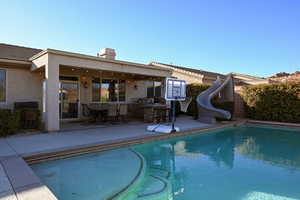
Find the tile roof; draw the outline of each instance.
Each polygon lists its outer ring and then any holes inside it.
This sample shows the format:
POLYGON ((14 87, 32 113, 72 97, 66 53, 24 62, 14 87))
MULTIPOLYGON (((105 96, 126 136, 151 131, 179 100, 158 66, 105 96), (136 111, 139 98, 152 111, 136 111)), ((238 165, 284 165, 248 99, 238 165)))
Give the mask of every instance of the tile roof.
POLYGON ((225 77, 225 75, 213 72, 209 72, 207 71, 201 70, 190 68, 179 66, 168 64, 161 63, 159 62, 151 62, 150 65, 156 65, 154 64, 163 65, 170 67, 179 69, 191 72, 204 75, 207 76, 213 76, 215 77, 220 76, 221 78, 225 77))
POLYGON ((42 49, 37 49, 25 47, 13 45, 8 44, 0 43, 0 59, 5 59, 21 61, 29 61, 29 58, 38 53, 42 51, 42 49))

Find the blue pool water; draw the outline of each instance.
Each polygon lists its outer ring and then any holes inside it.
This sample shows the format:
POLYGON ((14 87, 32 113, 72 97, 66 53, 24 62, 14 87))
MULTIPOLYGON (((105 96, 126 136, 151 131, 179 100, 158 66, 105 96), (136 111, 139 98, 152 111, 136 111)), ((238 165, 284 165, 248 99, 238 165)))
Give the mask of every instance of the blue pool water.
MULTIPOLYGON (((140 184, 131 190, 120 192, 122 193, 131 193, 125 197, 113 196, 117 199, 152 199, 199 200, 300 200, 300 131, 292 130, 241 126, 217 131, 176 138, 129 147, 142 156, 145 164, 144 173, 138 174, 144 178, 137 182, 133 182, 130 184, 140 184)), ((129 149, 119 149, 124 155, 120 157, 107 156, 111 151, 43 163, 31 166, 35 172, 54 193, 58 197, 63 200, 80 199, 90 200, 99 199, 102 191, 106 191, 105 186, 112 187, 108 184, 117 185, 119 181, 109 183, 110 177, 116 174, 117 168, 103 166, 103 162, 109 160, 111 165, 116 164, 124 174, 134 174, 134 165, 137 170, 136 162, 132 163, 134 159, 130 153, 125 153, 129 149), (64 176, 65 172, 70 176, 64 176), (102 158, 106 156, 106 160, 102 158)), ((118 150, 112 152, 119 156, 118 150)), ((117 189, 108 194, 116 193, 117 189)), ((126 178, 120 179, 126 183, 126 178)))

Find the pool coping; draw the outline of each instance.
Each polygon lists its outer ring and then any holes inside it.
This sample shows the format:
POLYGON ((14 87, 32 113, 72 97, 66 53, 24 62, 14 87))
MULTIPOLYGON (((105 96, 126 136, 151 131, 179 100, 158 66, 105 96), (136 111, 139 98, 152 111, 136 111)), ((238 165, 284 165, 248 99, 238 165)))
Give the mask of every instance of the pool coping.
POLYGON ((267 121, 257 120, 247 119, 246 121, 245 119, 245 124, 260 126, 269 126, 285 128, 294 128, 298 129, 300 128, 300 124, 296 123, 279 122, 271 121, 267 121))
POLYGON ((247 122, 244 119, 239 121, 235 121, 223 124, 219 124, 215 126, 193 129, 176 132, 171 134, 159 133, 154 133, 148 136, 138 137, 134 137, 109 141, 101 142, 97 142, 90 144, 79 145, 75 145, 71 147, 66 147, 49 150, 36 152, 27 154, 23 154, 21 155, 24 159, 29 165, 35 164, 52 160, 56 160, 85 154, 90 153, 105 151, 120 148, 122 148, 134 145, 141 144, 154 141, 167 139, 182 136, 195 134, 199 134, 204 132, 242 125, 243 125, 247 122))
POLYGON ((4 199, 25 200, 29 199, 32 200, 41 200, 39 199, 48 200, 57 200, 56 196, 50 190, 36 175, 26 162, 25 162, 23 158, 18 156, 11 156, 11 157, 0 160, 0 164, 1 164, 3 168, 7 178, 10 182, 11 190, 10 194, 4 196, 3 195, 4 199))

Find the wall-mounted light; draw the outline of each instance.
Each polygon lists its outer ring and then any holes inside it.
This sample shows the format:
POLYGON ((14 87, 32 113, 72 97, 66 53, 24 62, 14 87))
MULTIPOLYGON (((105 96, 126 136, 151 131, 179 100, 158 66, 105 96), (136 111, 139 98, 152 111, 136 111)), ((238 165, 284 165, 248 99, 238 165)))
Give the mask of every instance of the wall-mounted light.
POLYGON ((86 76, 82 76, 81 79, 81 83, 84 88, 88 88, 89 86, 88 81, 86 76))

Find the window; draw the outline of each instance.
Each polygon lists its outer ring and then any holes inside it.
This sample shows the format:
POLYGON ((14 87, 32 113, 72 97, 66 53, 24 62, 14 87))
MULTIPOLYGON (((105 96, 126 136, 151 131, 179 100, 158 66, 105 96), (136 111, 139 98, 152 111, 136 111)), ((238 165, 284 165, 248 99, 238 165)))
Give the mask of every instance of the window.
POLYGON ((93 102, 110 102, 125 101, 126 99, 126 89, 125 84, 126 86, 126 81, 124 80, 120 80, 106 79, 94 78, 92 81, 92 98, 93 102))
POLYGON ((6 70, 4 70, 0 69, 0 102, 5 102, 6 100, 6 70))
POLYGON ((103 79, 102 81, 101 88, 101 101, 104 102, 113 102, 117 101, 118 91, 118 85, 116 80, 107 79, 103 79))
POLYGON ((161 97, 161 90, 162 88, 161 87, 162 83, 160 82, 154 82, 154 97, 161 97))
POLYGON ((126 81, 124 80, 120 80, 119 83, 119 101, 125 101, 126 99, 126 81))
POLYGON ((92 101, 94 102, 98 102, 100 101, 100 97, 101 85, 100 78, 93 78, 92 83, 92 101))
POLYGON ((147 85, 147 98, 161 97, 161 91, 162 87, 161 89, 162 83, 160 82, 155 81, 153 82, 148 82, 147 85))

